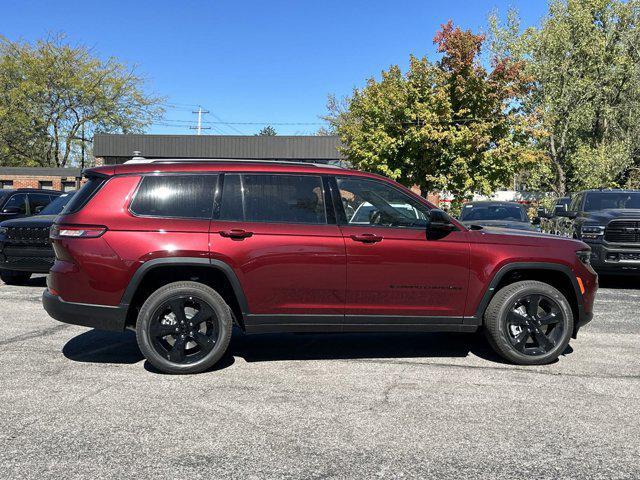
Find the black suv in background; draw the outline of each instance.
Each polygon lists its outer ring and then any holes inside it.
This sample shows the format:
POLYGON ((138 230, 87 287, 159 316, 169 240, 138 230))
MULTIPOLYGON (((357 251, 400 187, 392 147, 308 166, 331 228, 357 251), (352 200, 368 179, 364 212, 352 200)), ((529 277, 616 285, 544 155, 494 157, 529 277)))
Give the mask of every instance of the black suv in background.
POLYGON ((12 285, 21 284, 27 281, 33 273, 48 273, 54 261, 54 253, 49 238, 50 228, 57 216, 73 196, 73 192, 60 194, 50 203, 33 216, 24 218, 17 218, 0 223, 0 278, 4 283, 12 285))
POLYGON ((538 229, 532 225, 529 219, 526 206, 514 202, 492 201, 479 201, 466 203, 463 207, 460 216, 460 220, 468 227, 476 226, 504 228, 533 231, 538 229))
POLYGON ((25 189, 7 190, 0 190, 0 222, 6 220, 34 215, 38 213, 50 203, 63 193, 59 191, 23 188, 25 189))
POLYGON ((607 274, 633 274, 640 275, 640 190, 587 190, 574 193, 566 211, 558 210, 558 234, 584 241, 592 248, 591 264, 597 272, 607 274))

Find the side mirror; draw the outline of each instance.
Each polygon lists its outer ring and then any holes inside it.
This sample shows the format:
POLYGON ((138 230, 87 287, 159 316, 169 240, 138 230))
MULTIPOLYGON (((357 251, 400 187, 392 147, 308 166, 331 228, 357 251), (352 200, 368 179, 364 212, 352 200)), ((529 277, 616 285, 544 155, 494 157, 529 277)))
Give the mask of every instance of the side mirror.
POLYGON ((37 214, 38 214, 46 207, 42 205, 39 205, 41 206, 37 206, 34 210, 34 213, 37 214))
POLYGON ((426 227, 428 233, 431 232, 450 232, 456 230, 456 226, 451 222, 449 215, 442 210, 438 209, 433 209, 429 211, 429 216, 426 227))
POLYGON ((541 218, 540 216, 536 216, 531 220, 531 224, 534 225, 540 225, 541 223, 541 218))
POLYGON ((13 207, 7 207, 2 210, 2 213, 7 214, 19 214, 21 213, 21 209, 19 207, 15 207, 11 206, 13 207))

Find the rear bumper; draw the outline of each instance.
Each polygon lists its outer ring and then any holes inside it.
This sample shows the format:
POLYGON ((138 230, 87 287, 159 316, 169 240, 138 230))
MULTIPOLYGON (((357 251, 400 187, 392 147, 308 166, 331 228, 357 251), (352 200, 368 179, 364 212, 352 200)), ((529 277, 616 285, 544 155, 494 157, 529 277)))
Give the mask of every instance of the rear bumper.
POLYGON ((61 322, 71 324, 89 327, 101 330, 120 331, 124 330, 126 317, 126 309, 119 306, 110 306, 65 302, 57 296, 46 290, 43 295, 42 301, 44 308, 51 317, 61 322))

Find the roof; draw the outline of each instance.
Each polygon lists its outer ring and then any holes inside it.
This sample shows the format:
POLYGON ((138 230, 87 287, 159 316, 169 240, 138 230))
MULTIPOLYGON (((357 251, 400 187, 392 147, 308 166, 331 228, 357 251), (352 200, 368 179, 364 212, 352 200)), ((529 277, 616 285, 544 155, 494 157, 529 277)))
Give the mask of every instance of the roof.
POLYGON ((129 163, 99 167, 88 170, 87 174, 92 172, 108 175, 139 174, 159 172, 172 172, 179 173, 190 172, 194 173, 207 172, 268 172, 291 173, 340 174, 346 174, 366 176, 374 178, 385 178, 377 175, 337 167, 330 165, 319 164, 308 162, 284 162, 270 161, 216 160, 211 161, 175 159, 171 160, 142 163, 129 163))
POLYGON ((157 135, 135 134, 95 134, 94 139, 94 157, 114 157, 131 158, 134 151, 139 151, 143 157, 152 158, 211 158, 234 159, 271 159, 294 160, 341 160, 346 157, 337 150, 341 144, 338 136, 260 136, 206 135, 157 135))
POLYGON ((48 176, 71 177, 81 177, 81 169, 77 168, 35 167, 0 167, 0 176, 4 175, 11 176, 48 176))
POLYGON ((476 205, 480 206, 487 205, 512 205, 521 207, 524 205, 520 203, 513 201, 488 200, 483 200, 481 201, 474 201, 465 203, 465 205, 471 205, 475 206, 476 205))
POLYGON ((6 193, 28 193, 30 192, 51 194, 56 195, 60 195, 65 192, 57 190, 48 189, 28 188, 18 188, 16 189, 4 189, 0 190, 0 195, 4 195, 6 193))
POLYGON ((575 193, 573 194, 586 193, 636 193, 640 192, 640 190, 634 189, 585 189, 587 190, 582 190, 575 193))

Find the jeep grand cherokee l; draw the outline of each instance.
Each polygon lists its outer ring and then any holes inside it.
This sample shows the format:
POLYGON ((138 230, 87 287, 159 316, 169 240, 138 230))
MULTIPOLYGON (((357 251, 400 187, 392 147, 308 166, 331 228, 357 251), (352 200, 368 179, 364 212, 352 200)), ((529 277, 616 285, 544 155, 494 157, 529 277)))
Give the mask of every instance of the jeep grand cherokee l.
POLYGON ((186 161, 152 161, 97 168, 86 172, 87 182, 53 224, 51 236, 56 257, 43 298, 44 307, 53 318, 69 323, 110 330, 135 329, 140 349, 154 367, 169 373, 194 373, 212 367, 227 350, 234 322, 247 333, 286 332, 407 332, 428 331, 473 332, 483 328, 494 350, 513 363, 542 364, 557 359, 581 326, 590 320, 598 278, 589 265, 590 249, 582 242, 534 233, 486 229, 470 230, 406 188, 377 175, 319 165, 280 162, 186 161), (354 220, 355 213, 364 206, 368 212, 354 220))

